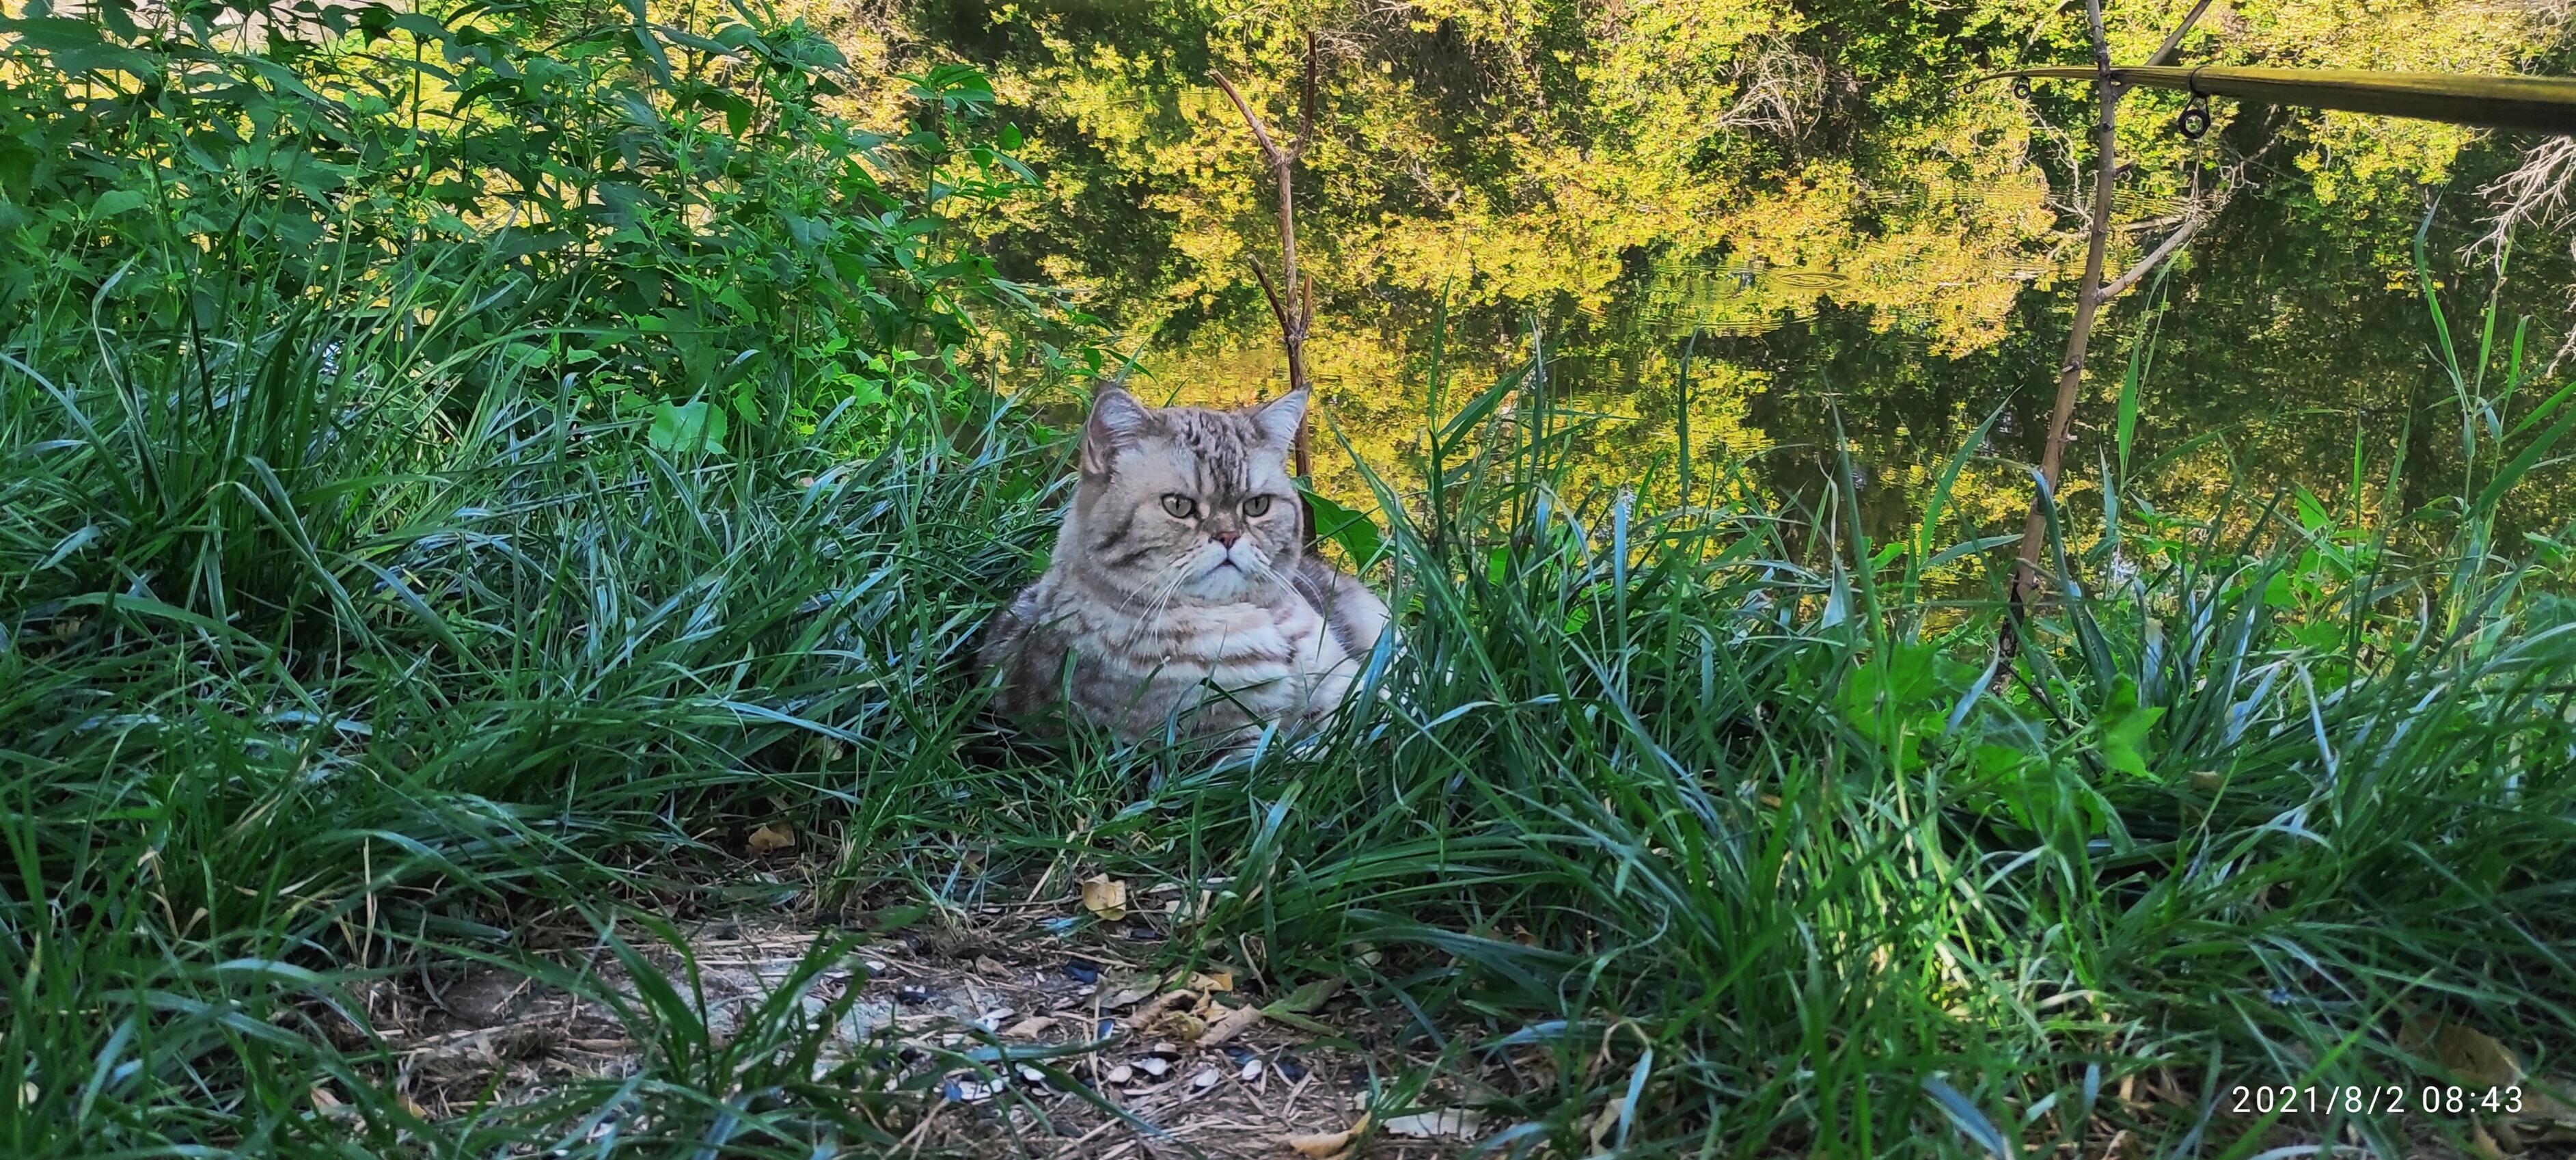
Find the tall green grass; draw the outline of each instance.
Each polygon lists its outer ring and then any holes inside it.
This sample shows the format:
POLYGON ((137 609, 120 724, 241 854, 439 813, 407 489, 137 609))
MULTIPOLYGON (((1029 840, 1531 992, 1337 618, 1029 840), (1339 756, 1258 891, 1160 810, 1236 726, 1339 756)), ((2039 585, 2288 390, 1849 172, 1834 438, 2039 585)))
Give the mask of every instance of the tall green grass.
POLYGON ((1380 497, 1403 643, 1330 737, 1244 765, 1002 734, 965 659, 979 621, 1030 571, 1062 492, 1063 443, 1008 401, 891 409, 863 444, 829 415, 800 446, 747 457, 660 450, 641 418, 583 422, 563 389, 504 356, 546 323, 465 291, 434 326, 257 301, 211 334, 111 330, 12 346, 0 367, 0 675, 1 1146, 17 1155, 385 1152, 882 1151, 899 1096, 851 1104, 892 1062, 816 1067, 830 1020, 785 1003, 732 1042, 711 1037, 678 984, 629 998, 556 967, 526 932, 576 927, 652 943, 638 915, 767 909, 830 917, 852 899, 924 901, 951 916, 1065 858, 1135 879, 1231 880, 1182 914, 1170 955, 1235 959, 1272 987, 1345 976, 1444 1062, 1381 1096, 1486 1103, 1507 1152, 2034 1154, 2127 1130, 2165 1154, 2236 1154, 2350 1133, 2393 1155, 2468 1118, 2307 1116, 2275 1125, 2227 1111, 2235 1084, 2406 1084, 2449 1078, 2404 1030, 2427 1017, 2483 1031, 2521 1054, 2537 1082, 2571 1074, 2569 882, 2576 881, 2576 625, 2559 576, 2500 554, 2480 530, 2565 431, 2553 397, 2485 426, 2472 491, 2413 530, 2337 523, 2352 496, 2201 519, 2131 507, 2058 565, 2082 582, 1993 694, 1990 614, 1931 596, 1928 575, 1992 541, 1938 503, 1907 538, 1868 544, 1845 505, 1797 521, 1745 504, 1644 511, 1625 496, 1561 494, 1568 422, 1540 422, 1516 379, 1482 386, 1431 427, 1431 495, 1380 497), (433 1122, 391 1094, 398 1047, 350 1034, 357 983, 467 961, 509 962, 622 1004, 646 1053, 638 1074, 433 1122), (724 856, 748 826, 781 817, 826 849, 809 878, 763 887, 724 856), (2465 546, 2444 557, 2401 551, 2432 528, 2465 546), (317 1114, 317 1082, 357 1113, 317 1114))

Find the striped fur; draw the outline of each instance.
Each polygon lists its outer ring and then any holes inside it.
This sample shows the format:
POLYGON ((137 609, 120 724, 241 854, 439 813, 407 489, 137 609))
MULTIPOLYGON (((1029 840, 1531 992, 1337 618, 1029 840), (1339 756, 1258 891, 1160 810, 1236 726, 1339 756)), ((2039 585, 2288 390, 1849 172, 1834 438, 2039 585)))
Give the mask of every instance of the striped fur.
POLYGON ((1081 477, 1047 572, 989 623, 979 653, 984 666, 1000 675, 999 710, 1016 716, 1043 712, 1062 704, 1129 741, 1159 735, 1248 737, 1269 721, 1299 732, 1320 725, 1335 709, 1388 622, 1386 606, 1360 582, 1301 550, 1298 498, 1286 470, 1287 451, 1307 401, 1303 391, 1248 411, 1145 407, 1123 391, 1108 387, 1098 396, 1082 437, 1081 477))

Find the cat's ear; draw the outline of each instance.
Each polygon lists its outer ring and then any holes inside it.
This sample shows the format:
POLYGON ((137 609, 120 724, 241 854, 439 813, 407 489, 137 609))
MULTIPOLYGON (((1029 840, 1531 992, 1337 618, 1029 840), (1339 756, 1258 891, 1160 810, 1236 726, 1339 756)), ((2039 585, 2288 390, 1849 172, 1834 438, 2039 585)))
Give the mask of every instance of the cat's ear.
POLYGON ((1096 475, 1109 473, 1119 452, 1134 445, 1150 421, 1150 412, 1128 392, 1115 386, 1104 386, 1095 395, 1091 412, 1085 424, 1081 454, 1083 472, 1096 475))
POLYGON ((1262 406, 1253 415, 1254 422, 1268 444, 1283 450, 1290 447, 1307 411, 1309 390, 1300 388, 1262 406))

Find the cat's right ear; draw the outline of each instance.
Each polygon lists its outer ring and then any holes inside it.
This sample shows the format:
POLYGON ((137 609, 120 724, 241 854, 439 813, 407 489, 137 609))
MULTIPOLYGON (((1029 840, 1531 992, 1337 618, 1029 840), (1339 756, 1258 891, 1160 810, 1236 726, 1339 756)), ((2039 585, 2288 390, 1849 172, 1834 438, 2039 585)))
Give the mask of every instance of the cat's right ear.
POLYGON ((1110 471, 1120 451, 1133 446, 1151 420, 1148 410, 1124 389, 1106 385, 1096 393, 1091 411, 1085 425, 1081 454, 1082 469, 1085 474, 1104 475, 1110 471))

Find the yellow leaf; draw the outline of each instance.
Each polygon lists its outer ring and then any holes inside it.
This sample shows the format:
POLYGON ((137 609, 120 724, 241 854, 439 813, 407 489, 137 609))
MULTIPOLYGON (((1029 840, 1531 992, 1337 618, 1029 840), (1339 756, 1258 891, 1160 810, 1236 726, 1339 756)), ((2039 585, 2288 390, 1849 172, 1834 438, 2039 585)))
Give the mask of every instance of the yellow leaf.
POLYGON ((1221 971, 1193 974, 1187 985, 1187 988, 1205 993, 1209 992, 1232 991, 1234 983, 1231 971, 1221 971))
POLYGON ((1357 1137, 1365 1131, 1369 1123, 1368 1117, 1364 1115, 1350 1129, 1339 1132, 1293 1135, 1285 1139, 1289 1147, 1302 1156, 1322 1160, 1339 1155, 1346 1151, 1357 1137))
POLYGON ((761 854, 792 848, 796 845, 796 837, 792 829, 786 822, 763 824, 749 835, 748 846, 752 853, 761 854))
POLYGON ((1104 875, 1083 880, 1080 884, 1081 900, 1084 908, 1105 921, 1114 922, 1122 920, 1126 915, 1127 888, 1124 882, 1104 875))

